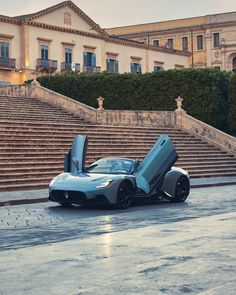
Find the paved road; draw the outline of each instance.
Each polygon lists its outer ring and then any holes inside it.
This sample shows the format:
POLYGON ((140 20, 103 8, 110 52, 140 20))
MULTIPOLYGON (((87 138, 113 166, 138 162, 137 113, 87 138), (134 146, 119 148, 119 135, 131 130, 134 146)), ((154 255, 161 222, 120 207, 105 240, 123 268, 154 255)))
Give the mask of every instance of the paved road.
POLYGON ((224 294, 231 295, 236 295, 236 258, 235 241, 236 215, 235 211, 236 197, 236 186, 227 186, 196 189, 192 190, 191 194, 187 202, 183 204, 173 204, 167 203, 141 204, 125 211, 90 208, 75 208, 65 209, 53 203, 49 203, 4 207, 0 207, 0 229, 1 233, 0 248, 0 294, 31 294, 35 295, 48 294, 63 294, 69 295, 84 294, 88 295, 101 294, 183 294, 220 295, 224 294))

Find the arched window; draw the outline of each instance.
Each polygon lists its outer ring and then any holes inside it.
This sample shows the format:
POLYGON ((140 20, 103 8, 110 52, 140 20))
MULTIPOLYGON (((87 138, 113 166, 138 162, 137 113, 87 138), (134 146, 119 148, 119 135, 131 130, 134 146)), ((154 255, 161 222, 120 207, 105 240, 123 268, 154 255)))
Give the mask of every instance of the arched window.
POLYGON ((232 61, 232 69, 235 73, 236 71, 236 56, 235 56, 232 61))

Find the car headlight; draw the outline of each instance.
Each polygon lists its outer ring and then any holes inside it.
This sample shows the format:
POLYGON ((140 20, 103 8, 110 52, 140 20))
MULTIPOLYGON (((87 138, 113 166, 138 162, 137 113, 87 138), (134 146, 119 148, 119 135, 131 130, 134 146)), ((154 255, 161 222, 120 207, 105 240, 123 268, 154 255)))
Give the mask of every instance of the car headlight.
POLYGON ((113 181, 113 179, 108 179, 110 180, 107 180, 103 182, 96 186, 96 188, 103 188, 109 186, 113 181))

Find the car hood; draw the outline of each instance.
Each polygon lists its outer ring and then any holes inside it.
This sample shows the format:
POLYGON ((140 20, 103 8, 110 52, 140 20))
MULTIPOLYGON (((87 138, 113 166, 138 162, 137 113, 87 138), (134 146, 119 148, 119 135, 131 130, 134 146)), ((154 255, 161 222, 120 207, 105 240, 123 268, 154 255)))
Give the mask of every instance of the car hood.
POLYGON ((51 181, 50 186, 51 189, 68 189, 66 190, 73 189, 87 190, 94 187, 95 187, 99 184, 106 181, 110 180, 114 180, 118 178, 120 176, 116 175, 91 173, 86 173, 82 172, 84 173, 78 173, 77 175, 73 175, 70 173, 62 173, 57 176, 51 181))

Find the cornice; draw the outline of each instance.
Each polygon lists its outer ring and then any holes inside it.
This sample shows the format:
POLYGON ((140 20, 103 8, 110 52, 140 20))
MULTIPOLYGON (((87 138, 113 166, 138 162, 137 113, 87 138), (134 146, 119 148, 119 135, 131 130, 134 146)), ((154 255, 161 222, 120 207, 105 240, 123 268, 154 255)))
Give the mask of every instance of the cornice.
POLYGON ((13 18, 1 15, 0 16, 0 21, 2 22, 16 24, 20 25, 21 23, 22 22, 13 18))
POLYGON ((110 52, 106 52, 106 55, 108 55, 116 57, 120 54, 118 53, 110 52))
POLYGON ((138 61, 142 60, 142 57, 134 56, 130 56, 131 59, 140 60, 138 61))
POLYGON ((52 39, 50 39, 38 37, 37 40, 42 42, 51 43, 52 41, 52 39))
POLYGON ((76 45, 76 43, 72 42, 63 42, 62 40, 61 44, 64 46, 71 46, 72 47, 76 45))
POLYGON ((154 45, 149 45, 141 43, 135 41, 122 39, 111 37, 108 39, 108 42, 133 47, 155 51, 163 52, 169 54, 174 54, 184 56, 191 56, 191 53, 187 53, 179 50, 165 48, 153 46, 154 45))
POLYGON ((236 20, 235 22, 221 23, 209 24, 205 24, 186 27, 181 27, 170 29, 156 30, 152 31, 138 32, 134 32, 126 34, 124 34, 112 35, 115 36, 124 38, 141 37, 146 37, 147 35, 150 36, 172 34, 181 33, 185 33, 197 30, 205 30, 213 28, 220 28, 225 27, 236 26, 236 20))
POLYGON ((84 49, 93 50, 93 51, 96 50, 97 47, 89 45, 83 45, 84 49))
POLYGON ((9 39, 9 40, 14 38, 16 36, 12 35, 9 35, 0 33, 0 38, 3 39, 9 39))

